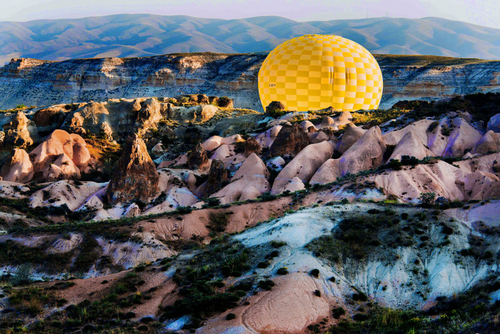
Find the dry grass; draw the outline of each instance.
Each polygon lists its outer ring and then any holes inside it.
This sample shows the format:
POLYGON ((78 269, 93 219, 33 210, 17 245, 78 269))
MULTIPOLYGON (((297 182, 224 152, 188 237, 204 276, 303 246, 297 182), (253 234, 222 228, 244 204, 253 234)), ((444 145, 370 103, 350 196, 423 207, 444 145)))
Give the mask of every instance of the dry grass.
POLYGON ((85 139, 90 155, 96 159, 102 162, 107 158, 111 156, 120 156, 122 148, 119 144, 111 143, 106 140, 97 138, 85 139))

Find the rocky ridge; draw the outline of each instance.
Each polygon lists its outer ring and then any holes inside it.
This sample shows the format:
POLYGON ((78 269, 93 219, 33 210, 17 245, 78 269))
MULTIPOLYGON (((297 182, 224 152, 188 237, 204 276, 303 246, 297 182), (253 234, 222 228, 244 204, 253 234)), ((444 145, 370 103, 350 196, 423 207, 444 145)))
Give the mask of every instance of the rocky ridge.
MULTIPOLYGON (((148 96, 176 96, 186 94, 203 94, 219 96, 228 96, 234 100, 235 107, 252 109, 262 111, 265 106, 261 106, 257 88, 257 78, 260 67, 267 54, 265 52, 233 55, 204 53, 196 54, 177 54, 138 58, 119 58, 79 59, 56 62, 17 58, 0 68, 0 108, 9 109, 21 104, 43 106, 62 103, 67 104, 92 100, 100 102, 115 98, 134 98, 148 96)), ((482 92, 496 92, 500 90, 499 75, 500 62, 496 61, 489 61, 427 56, 402 56, 376 55, 383 73, 384 83, 384 93, 380 108, 387 108, 400 100, 438 100, 460 95, 482 92)))

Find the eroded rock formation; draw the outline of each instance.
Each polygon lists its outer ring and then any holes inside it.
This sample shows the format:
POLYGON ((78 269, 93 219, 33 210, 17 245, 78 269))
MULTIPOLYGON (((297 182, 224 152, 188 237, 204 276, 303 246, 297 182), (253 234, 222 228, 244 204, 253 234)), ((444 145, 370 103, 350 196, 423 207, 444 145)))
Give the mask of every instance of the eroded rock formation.
POLYGON ((110 203, 125 202, 139 200, 147 202, 158 194, 159 190, 158 186, 159 178, 156 168, 148 153, 144 142, 137 134, 133 134, 127 138, 123 153, 118 162, 107 190, 107 198, 110 203))

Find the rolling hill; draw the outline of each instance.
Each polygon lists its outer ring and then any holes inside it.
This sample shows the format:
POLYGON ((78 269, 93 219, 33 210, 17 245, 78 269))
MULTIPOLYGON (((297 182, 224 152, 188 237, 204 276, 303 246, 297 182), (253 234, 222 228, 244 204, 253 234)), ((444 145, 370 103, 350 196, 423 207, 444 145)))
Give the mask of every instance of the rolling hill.
POLYGON ((144 14, 122 14, 108 16, 77 19, 40 20, 25 22, 0 22, 0 63, 4 63, 15 57, 25 57, 49 60, 61 60, 79 58, 112 57, 135 57, 157 55, 171 53, 194 52, 246 53, 251 52, 268 51, 287 39, 306 34, 336 34, 356 41, 374 53, 414 55, 419 54, 490 59, 500 59, 500 30, 438 18, 409 19, 399 18, 375 18, 355 20, 342 20, 303 22, 298 22, 281 17, 269 16, 230 20, 198 18, 186 16, 164 16, 144 14))

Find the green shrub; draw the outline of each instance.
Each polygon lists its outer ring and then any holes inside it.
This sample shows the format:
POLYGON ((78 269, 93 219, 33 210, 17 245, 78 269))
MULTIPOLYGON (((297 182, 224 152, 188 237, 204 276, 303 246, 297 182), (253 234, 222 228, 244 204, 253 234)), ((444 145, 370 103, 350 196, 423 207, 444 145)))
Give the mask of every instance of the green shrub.
POLYGON ((14 286, 23 285, 31 283, 33 279, 32 280, 33 269, 32 265, 28 263, 27 263, 20 265, 17 269, 15 275, 11 276, 10 283, 14 286))
POLYGON ((320 273, 318 269, 314 269, 310 271, 311 276, 313 276, 315 278, 319 278, 319 275, 320 273))
POLYGON ((279 275, 287 275, 289 273, 287 268, 285 267, 281 267, 283 268, 279 268, 276 273, 279 275))
POLYGON ((206 202, 209 208, 210 207, 215 207, 220 205, 221 204, 220 199, 213 197, 206 199, 206 202))
POLYGON ((257 267, 261 269, 266 268, 270 265, 270 262, 268 261, 261 261, 263 262, 259 262, 257 266, 257 267))
POLYGON ((358 313, 353 316, 353 320, 358 321, 364 321, 368 320, 368 316, 366 314, 360 313, 358 313))
POLYGON ((209 218, 209 226, 208 224, 209 229, 210 229, 215 232, 224 232, 226 229, 227 225, 229 222, 230 213, 226 212, 211 212, 209 218))
POLYGON ((354 301, 358 301, 365 302, 369 299, 368 298, 364 293, 360 292, 353 294, 352 298, 354 301))
POLYGON ((332 314, 335 319, 339 319, 341 316, 346 314, 346 312, 344 308, 342 307, 337 307, 332 310, 332 314))
POLYGON ((275 248, 279 248, 284 246, 288 244, 287 243, 283 241, 279 241, 273 240, 271 243, 271 247, 275 248))
POLYGON ((177 213, 180 214, 186 214, 191 213, 193 209, 190 207, 178 206, 176 210, 177 213))
POLYGON ((272 280, 266 279, 267 280, 262 280, 258 282, 258 287, 264 290, 268 290, 268 291, 272 289, 275 285, 275 284, 272 280))
POLYGON ((394 170, 401 170, 402 168, 402 163, 397 159, 391 159, 388 164, 388 167, 394 170))
POLYGON ((418 199, 424 204, 426 204, 430 205, 434 204, 435 198, 436 198, 436 194, 433 192, 427 192, 425 193, 421 193, 418 199))

